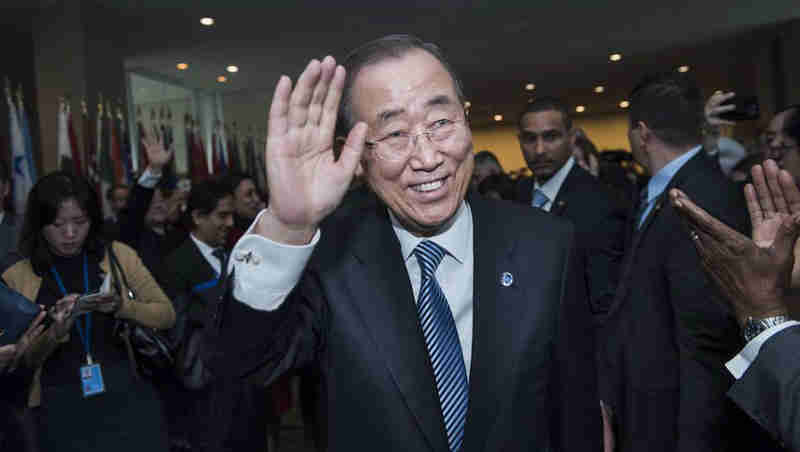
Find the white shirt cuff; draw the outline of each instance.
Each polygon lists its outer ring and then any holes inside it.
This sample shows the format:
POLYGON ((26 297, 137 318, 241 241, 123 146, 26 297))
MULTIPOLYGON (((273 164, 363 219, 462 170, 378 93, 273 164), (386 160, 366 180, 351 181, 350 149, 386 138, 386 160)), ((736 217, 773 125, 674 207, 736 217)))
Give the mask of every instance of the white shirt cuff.
POLYGON ((162 171, 157 171, 159 172, 154 171, 148 166, 142 174, 137 183, 145 188, 152 189, 156 187, 162 176, 162 171))
POLYGON ((737 380, 741 378, 755 359, 756 359, 760 349, 767 340, 784 329, 796 325, 800 325, 800 322, 796 321, 790 320, 771 327, 762 332, 750 341, 746 345, 736 356, 726 363, 726 366, 729 371, 737 380))
POLYGON ((236 271, 234 279, 234 298, 257 310, 272 311, 278 308, 298 283, 316 245, 321 237, 319 228, 308 245, 290 245, 276 242, 250 232, 266 210, 262 210, 248 229, 235 245, 232 251, 230 262, 236 271))

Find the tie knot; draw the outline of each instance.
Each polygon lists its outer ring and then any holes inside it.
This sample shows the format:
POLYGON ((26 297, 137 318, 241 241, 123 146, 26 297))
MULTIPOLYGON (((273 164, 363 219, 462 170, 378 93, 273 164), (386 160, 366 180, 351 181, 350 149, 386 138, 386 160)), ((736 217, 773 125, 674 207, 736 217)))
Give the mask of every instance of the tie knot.
POLYGON ((224 262, 227 253, 226 252, 224 248, 220 247, 218 248, 217 248, 212 251, 212 255, 217 258, 220 262, 224 262))
POLYGON ((534 190, 532 201, 532 206, 536 208, 542 208, 550 199, 545 195, 543 191, 538 188, 534 190))
POLYGON ((414 252, 419 262, 422 272, 423 279, 429 278, 433 276, 437 267, 441 262, 445 254, 445 250, 440 246, 429 240, 421 241, 414 250, 414 252))

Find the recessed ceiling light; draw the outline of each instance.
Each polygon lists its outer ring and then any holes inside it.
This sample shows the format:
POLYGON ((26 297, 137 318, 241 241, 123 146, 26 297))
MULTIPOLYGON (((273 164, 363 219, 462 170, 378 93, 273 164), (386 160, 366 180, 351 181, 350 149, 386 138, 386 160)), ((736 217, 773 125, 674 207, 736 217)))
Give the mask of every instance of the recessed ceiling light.
POLYGON ((207 26, 211 26, 214 25, 215 21, 213 18, 209 17, 204 17, 200 19, 200 23, 203 25, 207 26))
POLYGON ((495 114, 493 117, 494 120, 498 122, 503 120, 503 115, 499 114, 495 114))
POLYGON ((184 70, 188 69, 188 64, 186 63, 178 63, 176 66, 178 70, 184 70))
POLYGON ((536 86, 534 83, 527 83, 525 86, 525 90, 527 91, 531 91, 535 90, 536 86))
POLYGON ((620 102, 619 106, 624 109, 629 107, 630 105, 629 101, 625 100, 620 102))
POLYGON ((622 55, 618 53, 614 53, 609 56, 610 61, 615 61, 613 62, 619 61, 622 59, 622 55))
POLYGON ((594 87, 594 92, 599 94, 604 92, 605 90, 604 86, 599 85, 594 87))
POLYGON ((585 112, 586 108, 586 107, 582 105, 578 105, 575 109, 576 112, 581 113, 585 112))
POLYGON ((464 103, 464 107, 466 108, 470 108, 471 106, 471 102, 469 101, 465 101, 464 103))
POLYGON ((690 69, 690 67, 686 65, 684 65, 677 68, 678 72, 683 73, 685 73, 689 71, 690 69))
POLYGON ((226 69, 229 73, 235 73, 239 71, 239 69, 237 66, 233 65, 229 65, 226 69))
POLYGON ((227 82, 227 77, 223 75, 219 76, 218 76, 216 80, 220 83, 224 83, 227 82))

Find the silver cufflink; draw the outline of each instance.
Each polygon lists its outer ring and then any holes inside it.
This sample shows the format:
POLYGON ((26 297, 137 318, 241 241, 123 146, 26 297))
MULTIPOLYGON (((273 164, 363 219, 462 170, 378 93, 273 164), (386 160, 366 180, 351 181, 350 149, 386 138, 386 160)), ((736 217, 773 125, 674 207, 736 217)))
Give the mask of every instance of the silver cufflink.
POLYGON ((505 287, 508 287, 512 285, 514 281, 513 275, 509 272, 504 272, 501 274, 500 281, 501 285, 505 287))
POLYGON ((234 260, 238 262, 243 262, 247 264, 259 265, 260 261, 259 257, 251 251, 246 252, 239 252, 234 256, 234 260))

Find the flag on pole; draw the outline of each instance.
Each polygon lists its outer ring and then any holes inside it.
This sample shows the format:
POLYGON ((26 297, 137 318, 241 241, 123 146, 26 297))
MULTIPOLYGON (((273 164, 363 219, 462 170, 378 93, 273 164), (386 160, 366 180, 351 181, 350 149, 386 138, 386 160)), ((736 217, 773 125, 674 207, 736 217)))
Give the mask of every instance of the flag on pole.
POLYGON ((110 152, 111 136, 109 129, 110 121, 110 113, 104 110, 102 103, 100 103, 98 113, 98 147, 97 151, 98 165, 98 190, 104 218, 108 218, 113 216, 113 211, 111 207, 110 202, 105 195, 114 183, 114 170, 112 165, 110 152))
POLYGON ((6 86, 6 98, 9 109, 9 132, 11 148, 11 173, 14 211, 18 215, 24 215, 25 207, 28 195, 34 183, 26 154, 25 143, 17 109, 13 102, 9 88, 6 86))
POLYGON ((124 116, 122 112, 122 108, 118 106, 117 111, 117 123, 119 134, 119 141, 121 158, 121 162, 123 170, 123 177, 122 181, 126 184, 131 184, 134 179, 133 168, 133 164, 131 152, 130 139, 127 129, 124 116))
MULTIPOLYGON (((108 110, 107 115, 110 140, 109 143, 109 149, 113 174, 112 185, 116 183, 126 183, 122 152, 120 143, 118 118, 112 112, 110 102, 107 105, 108 110)), ((119 113, 119 106, 116 111, 119 113)))
POLYGON ((206 180, 209 176, 209 172, 208 157, 201 138, 198 123, 198 121, 192 121, 192 146, 193 152, 192 183, 196 184, 206 180))
POLYGON ((62 98, 59 103, 58 120, 58 169, 64 171, 72 172, 77 175, 81 175, 81 165, 77 149, 77 141, 71 118, 71 113, 69 104, 62 98))
POLYGON ((83 156, 85 164, 83 169, 83 173, 92 184, 94 184, 95 170, 93 162, 94 162, 94 141, 92 133, 93 129, 89 116, 87 103, 85 97, 81 102, 81 107, 82 125, 84 149, 83 156))
POLYGON ((26 111, 24 107, 23 94, 22 86, 19 85, 17 93, 18 110, 20 129, 22 134, 25 153, 25 158, 31 178, 34 182, 37 180, 37 173, 35 161, 33 155, 33 146, 29 123, 26 111))

